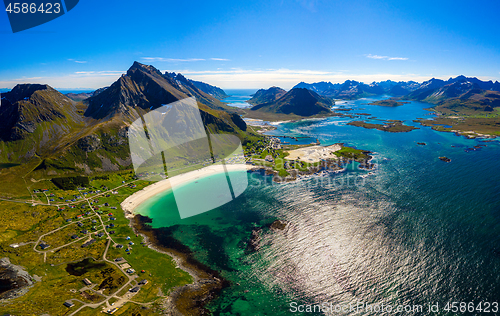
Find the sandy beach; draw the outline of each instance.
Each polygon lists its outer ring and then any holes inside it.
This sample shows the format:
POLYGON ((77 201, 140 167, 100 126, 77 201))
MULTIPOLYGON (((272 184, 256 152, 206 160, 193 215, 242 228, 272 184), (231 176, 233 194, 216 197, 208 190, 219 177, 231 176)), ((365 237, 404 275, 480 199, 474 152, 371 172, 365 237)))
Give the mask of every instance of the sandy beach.
MULTIPOLYGON (((124 211, 126 217, 130 219, 135 216, 133 210, 142 203, 148 199, 160 193, 168 190, 175 186, 187 183, 191 181, 217 173, 221 171, 220 164, 211 166, 172 177, 172 178, 163 180, 150 185, 126 198, 121 204, 121 206, 124 211)), ((234 171, 249 170, 255 167, 245 164, 227 164, 226 167, 227 171, 234 171)))
POLYGON ((301 148, 289 151, 289 155, 284 159, 289 160, 298 160, 309 163, 313 163, 321 161, 323 159, 328 158, 333 159, 337 159, 334 153, 343 148, 339 144, 335 144, 330 146, 313 146, 301 148))

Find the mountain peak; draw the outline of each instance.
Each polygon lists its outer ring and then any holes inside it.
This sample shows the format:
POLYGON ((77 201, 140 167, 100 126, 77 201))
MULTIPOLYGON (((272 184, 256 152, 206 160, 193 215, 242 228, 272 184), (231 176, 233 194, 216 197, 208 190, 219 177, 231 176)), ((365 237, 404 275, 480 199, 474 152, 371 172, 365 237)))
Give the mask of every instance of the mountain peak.
MULTIPOLYGON (((73 107, 73 103, 65 96, 48 85, 44 84, 17 84, 11 91, 1 94, 1 98, 4 99, 0 108, 0 120, 2 123, 0 127, 0 139, 5 141, 16 140, 27 138, 29 135, 42 128, 40 123, 45 122, 52 123, 65 118, 65 114, 73 107)), ((50 131, 56 131, 59 127, 54 127, 55 129, 50 131)))
POLYGON ((257 91, 247 103, 254 105, 262 104, 276 101, 277 100, 283 96, 286 92, 284 89, 274 86, 270 88, 266 90, 267 89, 261 89, 257 91))
POLYGON ((131 75, 133 73, 137 71, 139 71, 153 75, 157 75, 162 76, 162 73, 157 69, 154 66, 148 65, 143 64, 136 61, 135 60, 132 66, 131 66, 127 72, 127 75, 131 75))
POLYGON ((251 108, 252 111, 256 111, 281 114, 291 114, 301 116, 311 116, 319 114, 326 114, 331 112, 331 107, 335 104, 331 99, 321 96, 315 92, 306 88, 293 88, 277 100, 266 103, 258 104, 251 108))
POLYGON ((21 100, 30 98, 36 91, 43 90, 54 90, 53 88, 46 84, 18 84, 9 92, 2 94, 2 95, 12 103, 16 102, 21 100))

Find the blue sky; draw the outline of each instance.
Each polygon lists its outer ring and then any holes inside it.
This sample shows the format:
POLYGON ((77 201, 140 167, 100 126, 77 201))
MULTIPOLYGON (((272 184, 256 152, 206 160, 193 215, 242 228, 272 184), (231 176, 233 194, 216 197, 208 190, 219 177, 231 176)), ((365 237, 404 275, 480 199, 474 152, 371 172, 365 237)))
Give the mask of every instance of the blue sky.
POLYGON ((500 80, 499 1, 361 1, 281 0, 247 1, 155 1, 81 0, 74 9, 58 19, 29 30, 12 34, 5 11, 0 13, 0 88, 10 88, 19 83, 47 83, 57 88, 66 89, 84 88, 93 89, 111 84, 136 61, 153 65, 161 70, 181 72, 190 78, 200 80, 226 88, 266 88, 274 84, 287 89, 301 81, 311 82, 320 81, 342 82, 347 79, 369 82, 389 79, 422 81, 433 77, 445 79, 462 74, 483 79, 500 80))

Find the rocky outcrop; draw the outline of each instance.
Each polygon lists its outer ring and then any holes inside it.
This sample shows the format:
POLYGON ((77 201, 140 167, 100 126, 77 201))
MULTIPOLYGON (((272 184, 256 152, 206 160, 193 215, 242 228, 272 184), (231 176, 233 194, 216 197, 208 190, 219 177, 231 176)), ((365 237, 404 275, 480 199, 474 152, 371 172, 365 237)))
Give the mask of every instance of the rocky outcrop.
POLYGON ((85 137, 78 140, 77 145, 79 148, 86 152, 92 152, 100 148, 101 148, 101 139, 96 135, 90 135, 85 137))
POLYGON ((244 131, 246 131, 247 127, 247 126, 244 120, 238 114, 234 113, 230 115, 232 122, 239 128, 244 131))
POLYGON ((24 268, 24 267, 12 264, 9 259, 10 258, 5 257, 5 258, 0 259, 0 281, 3 285, 0 293, 0 300, 9 299, 19 297, 27 293, 30 286, 34 283, 32 278, 24 268))
POLYGON ((250 239, 248 243, 248 249, 251 251, 257 251, 260 249, 260 245, 262 230, 261 228, 253 228, 252 231, 250 239))

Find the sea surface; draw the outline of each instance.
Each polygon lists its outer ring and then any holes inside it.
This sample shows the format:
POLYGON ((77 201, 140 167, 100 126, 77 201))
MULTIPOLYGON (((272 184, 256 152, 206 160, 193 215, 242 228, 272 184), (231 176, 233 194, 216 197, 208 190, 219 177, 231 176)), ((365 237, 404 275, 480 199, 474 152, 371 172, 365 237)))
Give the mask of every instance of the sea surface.
POLYGON ((225 89, 227 90, 223 90, 229 95, 229 97, 221 101, 228 103, 229 106, 232 106, 240 108, 246 108, 252 106, 244 101, 248 101, 257 90, 255 89, 225 89))
MULTIPOLYGON (((357 164, 349 165, 345 172, 283 184, 275 184, 270 177, 259 173, 249 173, 249 186, 243 194, 222 207, 187 219, 180 220, 172 193, 165 192, 143 203, 137 211, 152 218, 154 227, 170 227, 174 237, 192 249, 197 259, 218 271, 233 284, 207 307, 216 315, 498 315, 490 305, 490 313, 471 312, 455 313, 444 311, 448 302, 473 302, 476 306, 500 301, 500 169, 498 165, 500 154, 500 143, 467 139, 450 133, 438 132, 411 121, 416 118, 429 118, 428 104, 415 102, 392 108, 366 104, 383 97, 337 103, 337 107, 352 108, 348 113, 369 113, 379 119, 397 119, 421 128, 407 133, 391 133, 345 125, 352 119, 335 117, 280 124, 271 134, 280 135, 308 136, 296 142, 288 138, 283 140, 294 143, 309 143, 319 138, 322 145, 340 143, 372 151, 377 167, 373 175, 363 178, 368 172, 357 169, 357 164), (331 308, 312 313, 293 312, 293 306, 325 303, 331 308), (247 247, 253 231, 262 227, 258 251, 247 247), (349 305, 372 304, 370 309, 335 311, 335 307, 344 307, 349 305), (268 229, 269 225, 276 219, 288 221, 288 226, 283 230, 268 229), (403 308, 404 312, 389 312, 387 306, 403 308), (440 155, 451 158, 450 164, 439 160, 440 155), (429 311, 429 306, 437 304, 440 312, 429 311), (486 145, 475 150, 474 145, 486 145)), ((190 186, 209 185, 209 180, 185 185, 190 186)))

